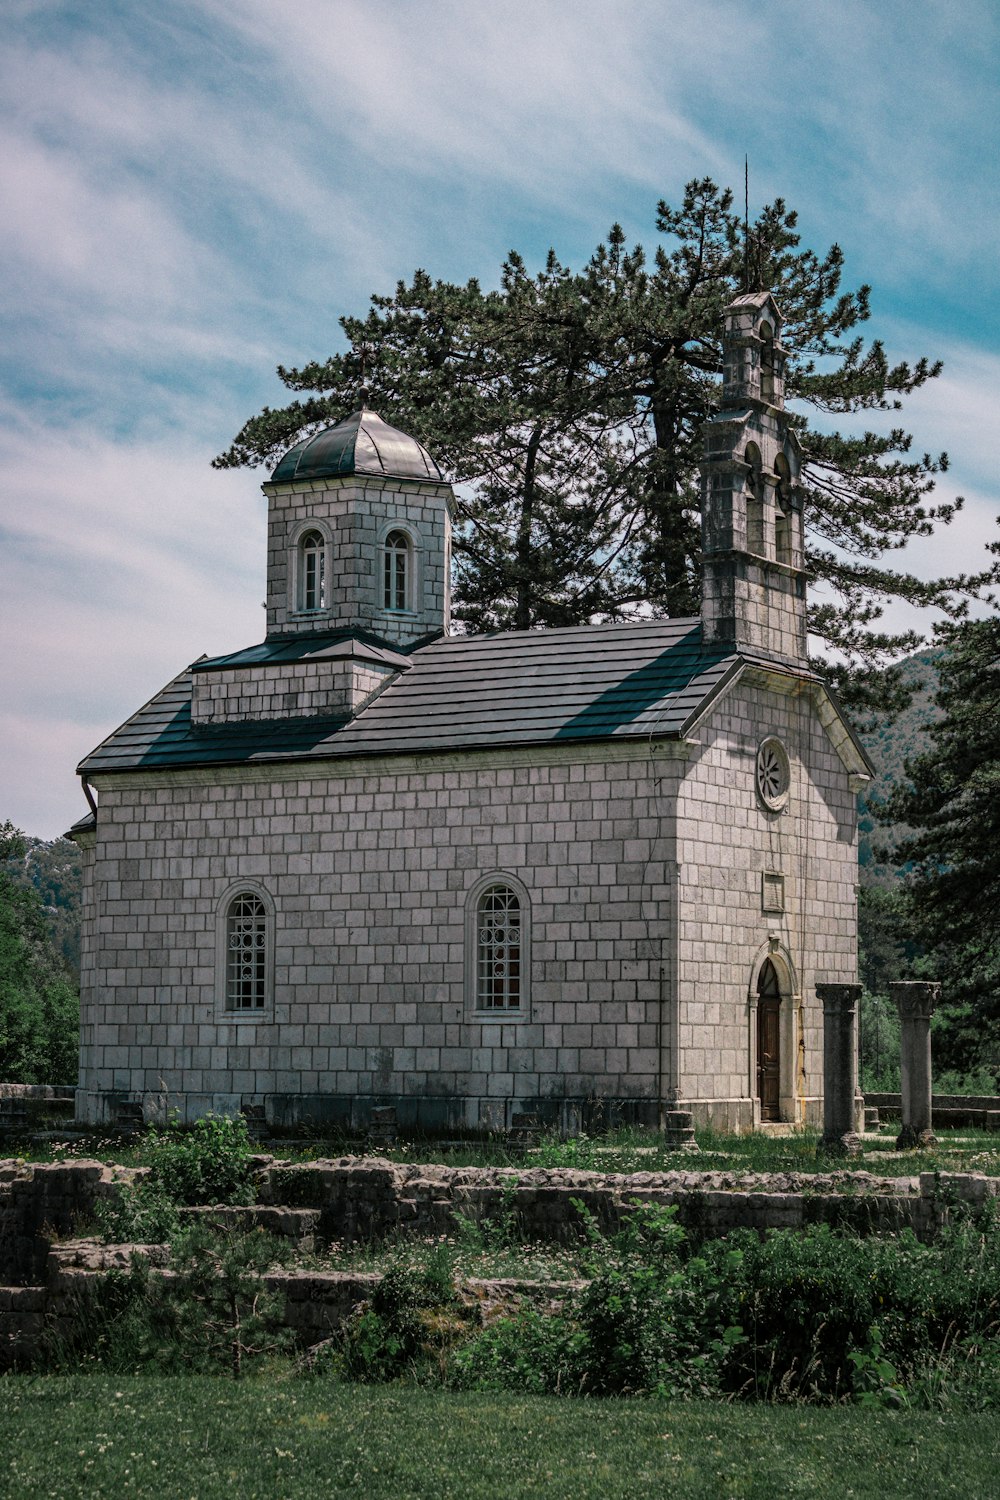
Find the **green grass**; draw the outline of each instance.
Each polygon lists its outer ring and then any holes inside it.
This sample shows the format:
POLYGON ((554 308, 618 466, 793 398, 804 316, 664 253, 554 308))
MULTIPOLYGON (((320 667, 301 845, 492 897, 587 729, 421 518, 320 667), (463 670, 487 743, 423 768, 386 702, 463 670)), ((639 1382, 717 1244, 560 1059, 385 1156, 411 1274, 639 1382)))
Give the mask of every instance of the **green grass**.
MULTIPOLYGON (((929 1151, 895 1151, 896 1124, 887 1124, 878 1136, 866 1137, 863 1155, 848 1162, 817 1156, 818 1134, 808 1131, 784 1138, 752 1133, 737 1137, 699 1130, 697 1156, 666 1150, 653 1133, 626 1129, 600 1137, 563 1141, 545 1137, 540 1148, 525 1155, 511 1155, 502 1139, 472 1142, 447 1150, 431 1139, 409 1141, 381 1154, 398 1163, 511 1168, 566 1167, 613 1173, 664 1171, 796 1172, 812 1174, 855 1168, 880 1176, 911 1176, 923 1171, 973 1171, 1000 1176, 1000 1136, 968 1128, 941 1129, 937 1148, 929 1151)), ((32 1162, 88 1158, 128 1165, 139 1162, 138 1144, 97 1135, 68 1143, 52 1142, 36 1147, 11 1142, 5 1149, 32 1162)), ((268 1151, 293 1163, 365 1152, 364 1144, 335 1139, 310 1142, 290 1141, 267 1147, 268 1151)))
POLYGON ((451 1394, 426 1390, 347 1387, 312 1381, 126 1378, 20 1376, 0 1379, 0 1495, 27 1499, 134 1496, 303 1500, 339 1495, 394 1500, 425 1496, 453 1500, 630 1500, 638 1496, 703 1497, 853 1497, 857 1500, 959 1495, 972 1500, 995 1496, 1000 1443, 993 1415, 893 1413, 846 1408, 771 1407, 451 1394))

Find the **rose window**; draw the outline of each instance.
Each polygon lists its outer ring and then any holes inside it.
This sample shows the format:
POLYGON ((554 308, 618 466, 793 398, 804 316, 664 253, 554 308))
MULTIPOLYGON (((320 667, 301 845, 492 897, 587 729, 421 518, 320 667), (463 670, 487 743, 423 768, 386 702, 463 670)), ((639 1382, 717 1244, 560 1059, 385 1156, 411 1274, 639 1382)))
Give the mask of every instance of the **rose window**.
POLYGON ((759 798, 770 811, 780 811, 787 804, 790 782, 790 772, 788 756, 781 742, 775 738, 768 738, 758 748, 756 764, 756 784, 759 798))

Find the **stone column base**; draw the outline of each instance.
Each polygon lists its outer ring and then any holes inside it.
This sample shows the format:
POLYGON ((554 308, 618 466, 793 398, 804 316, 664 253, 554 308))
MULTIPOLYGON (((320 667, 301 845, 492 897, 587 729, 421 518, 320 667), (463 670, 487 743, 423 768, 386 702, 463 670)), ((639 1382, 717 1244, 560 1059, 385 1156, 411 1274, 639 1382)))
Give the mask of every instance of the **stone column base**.
POLYGON ((858 1134, 853 1131, 849 1131, 838 1135, 824 1135, 817 1148, 817 1154, 842 1157, 858 1155, 862 1149, 862 1141, 858 1134))
POLYGON ((666 1113, 664 1121, 664 1145, 669 1150, 682 1150, 690 1154, 698 1153, 700 1149, 696 1143, 692 1112, 685 1110, 671 1110, 666 1113))
POLYGON ((925 1149, 937 1145, 937 1139, 930 1129, 919 1131, 908 1125, 904 1125, 896 1139, 895 1146, 896 1150, 919 1149, 925 1149))

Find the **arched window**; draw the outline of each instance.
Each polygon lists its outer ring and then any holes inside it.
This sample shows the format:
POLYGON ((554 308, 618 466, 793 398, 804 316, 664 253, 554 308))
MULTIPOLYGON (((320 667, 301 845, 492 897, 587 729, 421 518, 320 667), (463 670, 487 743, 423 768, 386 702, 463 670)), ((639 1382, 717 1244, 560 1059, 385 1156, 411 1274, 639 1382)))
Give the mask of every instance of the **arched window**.
POLYGON ((504 1012, 520 1010, 522 1006, 523 950, 522 908, 518 893, 510 886, 499 883, 488 885, 478 897, 475 914, 475 1004, 477 1009, 504 1012))
POLYGON ((758 979, 757 1036, 757 1091, 760 1102, 761 1119, 765 1121, 780 1121, 781 1057, 781 989, 778 975, 772 962, 767 959, 762 968, 758 979))
POLYGON ((783 454, 778 454, 775 460, 776 488, 777 504, 775 520, 775 554, 778 562, 788 565, 792 564, 790 522, 791 482, 791 472, 788 460, 783 454))
POLYGON ((326 548, 323 536, 317 531, 308 531, 301 538, 299 544, 299 606, 304 611, 319 611, 327 606, 326 590, 326 548))
POLYGON ((410 609, 411 569, 410 542, 406 534, 398 529, 387 534, 384 544, 383 604, 387 610, 402 611, 410 609))
POLYGON ((749 465, 750 471, 746 479, 746 517, 747 551, 759 556, 764 555, 764 491, 762 471, 762 455, 756 442, 749 442, 746 446, 744 454, 744 462, 749 465))
POLYGON ((262 898, 253 891, 242 891, 233 896, 226 909, 225 918, 225 1009, 235 1011, 254 1011, 264 1009, 267 992, 268 954, 268 913, 262 898))

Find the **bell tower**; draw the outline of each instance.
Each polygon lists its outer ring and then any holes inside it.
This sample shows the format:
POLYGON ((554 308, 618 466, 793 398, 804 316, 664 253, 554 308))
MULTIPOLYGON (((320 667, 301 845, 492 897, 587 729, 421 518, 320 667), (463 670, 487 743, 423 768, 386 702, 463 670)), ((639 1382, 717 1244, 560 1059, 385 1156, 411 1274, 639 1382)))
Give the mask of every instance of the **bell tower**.
POLYGON ((770 292, 756 292, 737 297, 724 312, 722 405, 704 427, 704 458, 702 463, 703 643, 797 664, 806 662, 806 581, 802 496, 799 484, 801 449, 784 408, 785 351, 780 342, 782 316, 770 292))

